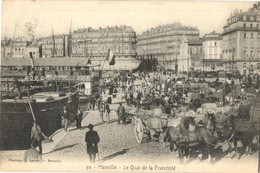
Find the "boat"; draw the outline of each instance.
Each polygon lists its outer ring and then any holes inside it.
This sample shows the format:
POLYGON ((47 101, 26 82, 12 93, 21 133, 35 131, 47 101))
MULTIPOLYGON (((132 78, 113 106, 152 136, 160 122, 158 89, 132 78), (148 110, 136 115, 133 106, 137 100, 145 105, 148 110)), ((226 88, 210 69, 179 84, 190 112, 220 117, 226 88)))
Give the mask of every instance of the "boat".
MULTIPOLYGON (((38 92, 32 93, 28 89, 26 93, 29 95, 18 94, 14 94, 8 97, 8 91, 5 92, 5 97, 1 97, 0 104, 1 109, 0 112, 0 150, 7 150, 26 149, 30 148, 31 138, 31 130, 33 121, 37 121, 41 128, 43 132, 46 136, 50 136, 56 131, 61 128, 61 113, 65 105, 71 114, 69 119, 74 120, 74 114, 78 108, 78 91, 75 89, 68 86, 60 87, 52 87, 56 82, 47 82, 42 81, 42 85, 40 91, 38 87, 38 92)), ((20 81, 15 81, 9 81, 10 83, 14 82, 15 83, 19 82, 21 86, 22 85, 31 85, 35 82, 40 82, 34 80, 20 81)), ((18 84, 12 84, 15 86, 18 84)), ((3 94, 3 90, 1 93, 3 94)))

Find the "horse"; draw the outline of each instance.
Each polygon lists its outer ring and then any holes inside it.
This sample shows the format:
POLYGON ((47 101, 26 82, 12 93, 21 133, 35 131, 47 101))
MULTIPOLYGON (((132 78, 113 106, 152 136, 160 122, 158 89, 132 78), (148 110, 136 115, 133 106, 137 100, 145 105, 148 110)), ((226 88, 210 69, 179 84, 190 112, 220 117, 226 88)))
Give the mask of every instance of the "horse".
POLYGON ((191 132, 189 131, 185 133, 180 135, 179 140, 177 140, 177 144, 179 153, 179 158, 182 160, 185 155, 187 159, 188 158, 191 150, 199 150, 199 154, 200 153, 198 156, 199 159, 202 160, 203 153, 206 151, 208 155, 209 162, 212 162, 213 158, 215 157, 214 148, 217 146, 218 138, 212 135, 212 134, 209 130, 204 127, 196 127, 194 132, 191 132))
POLYGON ((232 140, 234 146, 234 150, 230 150, 230 154, 233 151, 235 151, 235 155, 232 157, 234 158, 238 152, 237 143, 239 141, 241 142, 243 146, 243 150, 240 154, 238 158, 239 160, 243 154, 252 154, 253 137, 257 135, 257 130, 255 126, 252 122, 242 119, 233 115, 232 114, 229 118, 228 122, 230 129, 233 133, 234 134, 232 140))
POLYGON ((170 149, 171 153, 173 151, 177 151, 177 145, 175 141, 175 139, 177 136, 176 137, 177 132, 178 132, 176 127, 172 126, 169 127, 165 128, 167 129, 163 129, 163 132, 160 134, 159 139, 159 143, 163 144, 163 147, 165 147, 165 142, 170 142, 170 149))
POLYGON ((212 135, 213 134, 209 130, 204 127, 200 127, 196 126, 194 131, 190 131, 188 130, 190 125, 194 127, 193 125, 195 125, 192 121, 192 117, 184 117, 181 123, 176 127, 168 127, 161 135, 159 139, 160 142, 170 142, 170 152, 179 150, 178 151, 180 162, 184 162, 183 161, 184 156, 188 159, 191 150, 198 150, 199 148, 199 152, 198 159, 202 160, 203 153, 205 152, 205 148, 208 155, 209 161, 211 162, 214 156, 214 148, 217 146, 218 138, 212 135))

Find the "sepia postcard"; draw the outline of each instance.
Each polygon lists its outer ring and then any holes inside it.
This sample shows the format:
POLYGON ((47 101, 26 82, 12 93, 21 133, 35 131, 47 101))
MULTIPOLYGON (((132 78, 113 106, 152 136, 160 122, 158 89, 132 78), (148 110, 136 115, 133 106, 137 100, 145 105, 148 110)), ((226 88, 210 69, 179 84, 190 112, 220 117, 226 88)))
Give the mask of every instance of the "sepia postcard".
POLYGON ((202 1, 112 0, 3 0, 1 15, 1 46, 0 145, 0 171, 6 171, 97 172, 170 172, 254 173, 259 172, 259 157, 260 79, 260 1, 202 1))

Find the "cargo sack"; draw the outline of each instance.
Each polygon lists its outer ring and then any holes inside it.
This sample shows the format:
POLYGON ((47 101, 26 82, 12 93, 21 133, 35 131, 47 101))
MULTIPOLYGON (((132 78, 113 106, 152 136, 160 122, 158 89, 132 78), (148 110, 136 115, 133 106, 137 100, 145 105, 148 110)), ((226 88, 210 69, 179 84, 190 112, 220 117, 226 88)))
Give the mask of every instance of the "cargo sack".
POLYGON ((157 117, 160 117, 162 113, 162 109, 160 108, 155 108, 153 112, 153 115, 157 117))
POLYGON ((152 118, 147 119, 147 120, 146 124, 148 128, 153 129, 162 129, 162 123, 160 119, 158 118, 154 118, 156 117, 152 118))

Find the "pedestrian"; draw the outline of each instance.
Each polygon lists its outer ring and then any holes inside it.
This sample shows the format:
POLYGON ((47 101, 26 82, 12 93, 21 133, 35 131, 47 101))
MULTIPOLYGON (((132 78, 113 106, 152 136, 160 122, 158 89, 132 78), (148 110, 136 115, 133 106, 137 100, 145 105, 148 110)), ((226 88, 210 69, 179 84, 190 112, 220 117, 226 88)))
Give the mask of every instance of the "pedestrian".
POLYGON ((85 136, 85 140, 87 148, 87 153, 89 156, 89 160, 91 163, 95 163, 96 153, 98 153, 98 144, 100 141, 100 140, 99 136, 97 132, 93 130, 94 126, 95 125, 89 124, 88 126, 89 130, 86 134, 85 136))
POLYGON ((36 141, 32 141, 31 146, 31 148, 25 151, 24 156, 24 162, 40 162, 42 161, 42 157, 40 152, 36 149, 37 145, 37 142, 36 141))
POLYGON ((103 116, 105 111, 105 107, 104 102, 101 102, 99 106, 99 111, 101 122, 104 123, 104 121, 103 116))
POLYGON ((125 109, 123 105, 121 104, 123 103, 120 103, 118 109, 117 108, 118 120, 118 124, 122 123, 125 124, 125 109))
POLYGON ((69 113, 66 106, 65 107, 64 105, 63 110, 61 114, 62 118, 62 128, 63 126, 66 133, 67 131, 69 120, 68 121, 69 116, 69 113))
POLYGON ((96 102, 96 98, 93 96, 92 95, 91 102, 91 103, 93 111, 94 111, 96 102))
POLYGON ((83 115, 83 112, 79 109, 78 108, 76 115, 76 123, 77 129, 81 128, 82 127, 81 124, 82 119, 83 115))
POLYGON ((43 133, 41 130, 40 126, 38 125, 36 121, 34 121, 33 124, 33 126, 31 130, 31 143, 36 143, 39 148, 39 151, 41 155, 42 153, 42 144, 41 144, 43 139, 46 138, 47 138, 43 133))
POLYGON ((112 93, 114 99, 115 97, 116 99, 117 93, 118 92, 116 88, 113 89, 113 95, 112 93))
POLYGON ((111 113, 110 107, 108 103, 105 103, 105 114, 108 120, 107 122, 109 123, 110 121, 110 111, 111 113))

